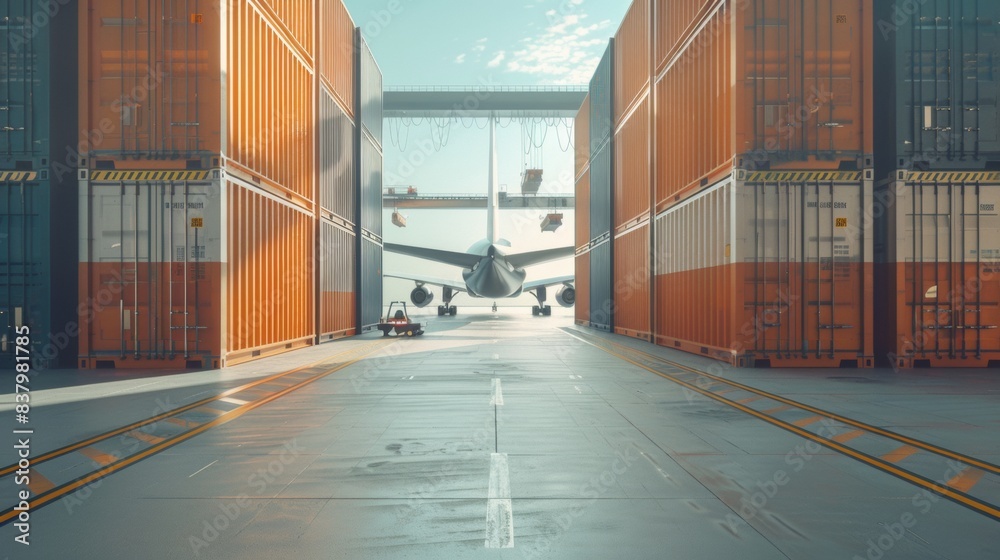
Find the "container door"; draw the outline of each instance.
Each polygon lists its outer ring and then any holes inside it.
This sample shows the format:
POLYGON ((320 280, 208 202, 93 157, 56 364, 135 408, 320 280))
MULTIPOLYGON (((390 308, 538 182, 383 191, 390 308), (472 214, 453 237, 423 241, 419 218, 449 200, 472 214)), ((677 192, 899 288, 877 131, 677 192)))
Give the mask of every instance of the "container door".
POLYGON ((797 262, 800 242, 791 235, 799 220, 799 192, 790 190, 787 184, 772 183, 759 185, 748 195, 752 197, 751 207, 753 214, 747 235, 752 235, 753 251, 746 274, 744 300, 750 314, 756 335, 756 349, 766 354, 772 352, 783 354, 794 351, 799 347, 798 322, 792 311, 792 302, 800 297, 802 286, 797 262))
POLYGON ((40 303, 41 273, 38 257, 45 248, 36 246, 32 243, 38 240, 34 226, 35 214, 33 195, 37 188, 29 185, 10 183, 0 183, 0 367, 10 367, 14 364, 16 328, 27 323, 35 331, 32 340, 40 340, 44 335, 38 322, 44 317, 28 317, 28 304, 36 307, 40 303))
POLYGON ((166 245, 166 253, 159 262, 165 262, 164 273, 163 292, 166 299, 160 307, 169 310, 169 316, 162 318, 170 333, 160 339, 165 351, 172 355, 177 354, 188 356, 199 354, 209 348, 206 333, 211 304, 213 286, 209 280, 208 266, 219 258, 207 249, 215 247, 212 232, 218 230, 217 213, 208 211, 213 208, 212 191, 206 186, 187 183, 175 183, 168 186, 167 198, 171 209, 160 224, 161 238, 169 241, 166 245))
POLYGON ((996 68, 998 52, 1000 48, 1000 3, 980 0, 953 2, 956 12, 953 16, 956 46, 954 66, 959 69, 960 75, 955 76, 951 83, 957 90, 953 98, 960 104, 956 109, 959 113, 960 127, 954 136, 962 140, 961 152, 966 155, 977 156, 985 152, 1000 152, 999 128, 997 103, 1000 90, 997 83, 996 68))

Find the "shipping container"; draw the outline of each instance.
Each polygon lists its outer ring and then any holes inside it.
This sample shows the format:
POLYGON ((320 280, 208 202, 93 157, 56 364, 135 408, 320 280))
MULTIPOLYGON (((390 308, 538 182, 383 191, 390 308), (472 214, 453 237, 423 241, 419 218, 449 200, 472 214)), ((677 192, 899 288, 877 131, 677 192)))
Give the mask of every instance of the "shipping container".
POLYGON ((655 74, 659 74, 686 39, 697 31, 697 23, 705 20, 708 10, 717 4, 717 0, 654 0, 654 13, 653 22, 654 26, 653 39, 655 74))
POLYGON ((634 109, 619 126, 613 146, 614 154, 614 225, 616 231, 622 231, 649 219, 649 213, 651 194, 651 172, 650 101, 647 89, 634 109))
POLYGON ((589 168, 587 168, 579 178, 576 183, 575 190, 575 208, 574 210, 576 218, 575 229, 575 245, 578 249, 583 248, 588 246, 591 239, 590 232, 590 206, 589 202, 590 192, 590 183, 589 168))
POLYGON ((651 279, 650 264, 650 228, 648 220, 641 225, 617 237, 614 242, 614 327, 616 333, 649 341, 653 340, 650 319, 650 283, 651 279))
MULTIPOLYGON (((310 60, 315 59, 314 26, 316 0, 256 0, 260 10, 268 14, 270 19, 279 29, 280 33, 290 37, 303 58, 310 60)), ((194 10, 193 18, 199 17, 199 10, 194 10)), ((339 4, 341 0, 334 0, 339 4)), ((211 9, 217 9, 213 5, 211 9)))
POLYGON ((55 13, 46 10, 47 4, 39 0, 10 0, 0 5, 0 113, 0 369, 14 370, 17 329, 28 327, 33 370, 71 364, 75 356, 76 290, 75 196, 51 196, 75 185, 76 165, 72 158, 79 133, 76 127, 76 61, 58 55, 74 49, 77 25, 75 5, 59 6, 55 13))
POLYGON ((627 12, 615 36, 614 43, 614 122, 618 125, 650 85, 651 71, 650 63, 652 54, 650 17, 652 9, 651 0, 634 0, 627 12))
POLYGON ((584 326, 589 326, 590 322, 590 284, 589 280, 590 274, 590 257, 589 247, 584 250, 578 251, 575 258, 575 278, 574 287, 576 291, 576 300, 574 314, 576 324, 584 326))
POLYGON ((357 160, 358 178, 358 212, 359 220, 357 235, 359 261, 357 271, 358 296, 357 309, 358 332, 373 328, 381 320, 383 291, 383 156, 382 143, 383 104, 382 73, 359 28, 356 37, 357 69, 355 98, 356 102, 355 113, 358 117, 357 140, 360 147, 357 160))
POLYGON ((80 98, 81 128, 89 132, 85 155, 90 155, 92 169, 207 169, 220 166, 220 155, 229 170, 258 185, 307 207, 315 200, 314 149, 316 123, 312 58, 286 30, 312 28, 311 9, 301 15, 296 2, 278 10, 283 18, 259 0, 228 3, 222 11, 214 8, 193 11, 188 4, 131 0, 81 0, 80 98), (298 15, 309 18, 298 23, 286 19, 298 15))
POLYGON ((614 90, 615 86, 613 69, 614 59, 614 42, 612 38, 599 64, 589 86, 589 96, 590 118, 589 129, 591 157, 611 139, 614 131, 614 90))
POLYGON ((894 15, 895 2, 876 2, 876 18, 879 23, 875 38, 876 82, 876 124, 879 179, 894 178, 896 170, 996 170, 1000 164, 1000 111, 998 107, 1000 88, 996 57, 1000 47, 1000 3, 992 0, 950 0, 927 2, 914 2, 906 6, 905 17, 894 15))
POLYGON ((80 302, 87 308, 80 329, 80 368, 118 367, 139 368, 190 367, 217 368, 311 344, 313 340, 313 217, 306 211, 252 187, 223 179, 220 170, 192 172, 140 172, 135 179, 136 172, 93 172, 81 183, 80 302))
POLYGON ((357 180, 356 175, 356 133, 353 121, 334 99, 324 85, 320 88, 320 131, 318 160, 320 164, 320 207, 322 216, 342 223, 352 229, 358 222, 356 203, 357 180))
POLYGON ((611 231, 613 222, 613 182, 614 173, 613 144, 607 142, 602 149, 597 151, 592 158, 589 170, 590 194, 589 199, 590 221, 590 240, 608 236, 611 231))
POLYGON ((319 61, 317 65, 321 83, 327 87, 353 118, 356 105, 356 86, 355 82, 357 57, 356 27, 347 9, 341 0, 318 0, 320 16, 319 29, 319 61))
POLYGON ((876 341, 880 363, 898 368, 925 367, 1000 367, 1000 213, 1000 172, 912 172, 900 170, 894 179, 879 186, 876 196, 879 236, 876 267, 878 293, 876 305, 879 329, 876 341))
POLYGON ((873 367, 873 241, 871 172, 751 172, 740 170, 729 178, 656 216, 657 343, 741 366, 758 367, 873 367))
POLYGON ((860 170, 872 168, 872 58, 873 16, 871 5, 861 0, 819 0, 815 2, 793 2, 758 0, 744 3, 728 0, 696 13, 697 20, 684 25, 658 17, 657 42, 669 44, 678 29, 691 29, 656 77, 657 211, 661 210, 730 175, 734 169, 860 170))
POLYGON ((358 53, 359 57, 358 80, 359 96, 357 100, 357 107, 362 125, 377 147, 382 148, 383 144, 383 78, 381 70, 359 28, 358 33, 358 53))
POLYGON ((613 295, 613 251, 614 243, 606 235, 603 239, 595 241, 589 253, 589 267, 588 284, 590 300, 589 309, 589 322, 591 327, 609 331, 613 329, 614 312, 613 295))
POLYGON ((354 334, 356 327, 356 307, 357 295, 355 270, 357 269, 356 248, 357 240, 354 232, 331 222, 321 220, 321 241, 319 261, 320 273, 320 340, 324 342, 345 336, 354 334))

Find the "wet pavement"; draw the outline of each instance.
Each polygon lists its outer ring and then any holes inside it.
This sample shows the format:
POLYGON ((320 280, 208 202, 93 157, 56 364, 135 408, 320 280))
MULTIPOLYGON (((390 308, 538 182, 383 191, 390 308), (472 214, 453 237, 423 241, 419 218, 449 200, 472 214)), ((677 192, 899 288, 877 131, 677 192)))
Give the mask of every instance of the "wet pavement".
MULTIPOLYGON (((422 558, 917 559, 992 559, 1000 557, 1000 523, 991 517, 668 380, 587 342, 611 339, 625 357, 634 348, 750 386, 992 463, 1000 463, 1000 375, 997 371, 737 370, 645 343, 578 330, 565 310, 550 318, 534 318, 523 308, 490 312, 463 308, 459 317, 430 317, 426 336, 392 341, 369 335, 214 372, 45 372, 32 380, 32 456, 79 442, 93 442, 32 467, 51 484, 37 489, 52 500, 30 512, 30 547, 13 541, 20 532, 13 522, 0 528, 3 555, 12 558, 262 559, 267 558, 422 558), (94 436, 155 416, 163 419, 103 440, 94 436), (108 476, 80 483, 104 467, 108 476)), ((944 484, 956 473, 930 474, 937 466, 905 453, 891 458, 944 484)), ((965 480, 985 502, 1000 503, 995 476, 965 480)), ((15 430, 11 382, 0 399, 0 417, 15 430)), ((0 486, 5 511, 16 503, 17 486, 8 475, 0 486)), ((16 461, 12 434, 0 455, 7 466, 16 461)))

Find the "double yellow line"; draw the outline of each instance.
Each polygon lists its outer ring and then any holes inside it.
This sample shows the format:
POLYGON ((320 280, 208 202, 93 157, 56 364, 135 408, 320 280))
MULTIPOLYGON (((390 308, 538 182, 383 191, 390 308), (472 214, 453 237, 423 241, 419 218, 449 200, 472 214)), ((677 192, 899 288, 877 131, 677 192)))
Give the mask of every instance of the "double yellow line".
MULTIPOLYGON (((756 410, 691 383, 649 367, 622 354, 594 343, 576 334, 565 331, 568 335, 631 364, 657 375, 714 400, 732 407, 771 424, 862 462, 868 465, 949 499, 995 520, 1000 521, 1000 507, 896 466, 891 463, 846 446, 835 440, 822 437, 801 427, 756 410)), ((601 341, 625 350, 691 373, 807 411, 850 425, 865 431, 901 442, 994 473, 1000 473, 1000 467, 987 462, 904 436, 810 406, 770 393, 691 368, 687 366, 609 341, 601 341)))
MULTIPOLYGON (((230 422, 255 409, 361 361, 374 352, 394 342, 381 341, 340 353, 331 357, 226 391, 220 394, 106 433, 42 455, 32 460, 32 466, 109 438, 182 413, 239 392, 328 363, 341 356, 352 354, 361 354, 356 357, 268 396, 238 407, 204 424, 165 440, 142 451, 119 460, 91 473, 42 493, 29 502, 31 512, 86 485, 113 474, 138 462, 192 438, 214 427, 230 422)), ((0 514, 0 526, 16 518, 18 513, 13 507, 0 514)), ((0 470, 5 475, 16 471, 17 465, 0 470)))

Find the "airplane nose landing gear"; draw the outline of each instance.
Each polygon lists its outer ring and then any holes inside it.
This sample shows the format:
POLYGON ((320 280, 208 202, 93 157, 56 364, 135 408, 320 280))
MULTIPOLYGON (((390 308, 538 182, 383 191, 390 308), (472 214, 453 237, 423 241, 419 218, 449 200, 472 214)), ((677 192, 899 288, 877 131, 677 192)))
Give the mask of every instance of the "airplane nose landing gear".
POLYGON ((498 308, 496 302, 494 302, 492 308, 492 310, 494 313, 497 312, 498 308))

